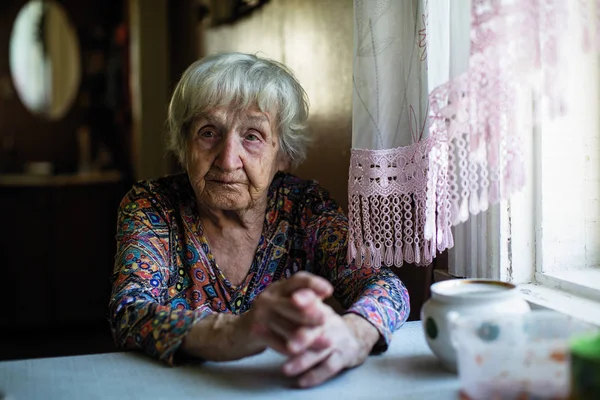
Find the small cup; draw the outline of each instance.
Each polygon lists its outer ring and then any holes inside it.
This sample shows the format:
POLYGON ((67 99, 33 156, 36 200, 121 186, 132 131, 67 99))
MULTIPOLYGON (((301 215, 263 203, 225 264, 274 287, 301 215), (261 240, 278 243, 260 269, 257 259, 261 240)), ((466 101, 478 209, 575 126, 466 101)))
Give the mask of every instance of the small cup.
POLYGON ((573 339, 570 344, 571 368, 571 400, 585 400, 600 399, 600 334, 594 335, 586 335, 573 339))

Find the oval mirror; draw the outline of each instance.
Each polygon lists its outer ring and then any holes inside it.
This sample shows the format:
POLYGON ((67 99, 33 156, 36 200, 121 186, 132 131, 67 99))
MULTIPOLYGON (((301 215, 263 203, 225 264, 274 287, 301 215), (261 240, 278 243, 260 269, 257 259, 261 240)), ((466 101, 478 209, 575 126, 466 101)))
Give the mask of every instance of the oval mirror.
POLYGON ((20 10, 14 23, 10 39, 9 64, 14 85, 21 101, 31 112, 54 120, 62 118, 70 108, 77 95, 81 77, 80 50, 76 32, 63 7, 57 2, 50 0, 31 0, 20 10))

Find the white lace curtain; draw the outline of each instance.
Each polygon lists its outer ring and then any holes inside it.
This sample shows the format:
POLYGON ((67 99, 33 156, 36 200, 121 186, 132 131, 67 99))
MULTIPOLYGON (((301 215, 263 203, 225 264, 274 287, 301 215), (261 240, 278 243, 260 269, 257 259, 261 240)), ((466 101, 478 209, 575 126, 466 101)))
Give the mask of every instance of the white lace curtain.
POLYGON ((440 0, 355 0, 353 120, 353 145, 349 175, 349 203, 350 237, 348 256, 359 264, 401 266, 404 262, 425 265, 430 263, 437 253, 453 246, 452 227, 485 210, 492 204, 508 197, 524 185, 524 172, 520 138, 531 133, 535 116, 532 111, 533 94, 537 92, 540 113, 554 115, 569 110, 560 95, 563 90, 560 78, 569 64, 561 62, 564 49, 572 44, 560 38, 574 12, 588 35, 581 47, 584 52, 594 40, 588 22, 596 20, 593 2, 586 0, 571 0, 576 6, 568 7, 569 0, 482 0, 462 1, 440 0))

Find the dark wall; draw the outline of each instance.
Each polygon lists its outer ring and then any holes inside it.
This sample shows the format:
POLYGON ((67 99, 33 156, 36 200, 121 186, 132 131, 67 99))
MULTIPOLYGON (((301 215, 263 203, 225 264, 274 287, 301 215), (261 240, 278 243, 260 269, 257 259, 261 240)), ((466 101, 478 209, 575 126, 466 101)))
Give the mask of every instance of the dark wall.
POLYGON ((9 44, 13 23, 26 0, 2 0, 0 4, 0 174, 22 172, 24 163, 31 161, 48 161, 53 163, 58 174, 75 172, 78 160, 76 134, 78 127, 87 126, 91 132, 93 147, 103 144, 111 150, 116 161, 107 167, 120 170, 126 176, 121 180, 64 185, 0 184, 0 212, 4 227, 0 233, 0 271, 5 285, 0 298, 7 311, 0 316, 0 326, 10 345, 0 348, 0 359, 81 354, 114 350, 107 323, 106 312, 110 290, 110 277, 114 260, 117 206, 131 185, 129 178, 130 104, 128 85, 128 36, 126 0, 59 0, 77 30, 81 53, 82 81, 72 108, 60 120, 51 121, 30 113, 21 102, 12 82, 9 63, 9 44))

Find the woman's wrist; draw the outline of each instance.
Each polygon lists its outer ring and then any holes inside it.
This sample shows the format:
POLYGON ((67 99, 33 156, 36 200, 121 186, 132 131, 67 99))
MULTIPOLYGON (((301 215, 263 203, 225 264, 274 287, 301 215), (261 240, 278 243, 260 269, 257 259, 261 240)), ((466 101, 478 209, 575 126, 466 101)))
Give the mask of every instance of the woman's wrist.
POLYGON ((258 354, 264 351, 267 347, 264 341, 254 329, 254 312, 251 310, 237 317, 236 323, 234 329, 233 335, 235 335, 235 339, 241 343, 244 343, 248 353, 247 356, 258 354))
POLYGON ((208 361, 231 361, 257 354, 264 351, 265 347, 256 337, 251 331, 251 326, 250 319, 245 315, 239 316, 228 314, 214 314, 194 324, 182 341, 181 350, 188 355, 201 358, 208 361))
POLYGON ((344 321, 353 333, 358 342, 362 352, 365 357, 370 354, 377 342, 381 339, 381 335, 375 326, 363 317, 353 313, 344 314, 343 316, 344 321))

